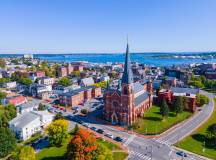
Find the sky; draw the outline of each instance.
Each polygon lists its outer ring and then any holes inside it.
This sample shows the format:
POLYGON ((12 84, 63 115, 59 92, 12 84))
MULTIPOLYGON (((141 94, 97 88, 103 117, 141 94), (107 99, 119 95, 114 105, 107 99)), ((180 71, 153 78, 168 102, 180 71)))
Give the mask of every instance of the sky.
POLYGON ((131 52, 167 52, 216 51, 216 0, 0 0, 0 53, 56 53, 107 53, 124 52, 126 47, 126 38, 128 34, 131 52))

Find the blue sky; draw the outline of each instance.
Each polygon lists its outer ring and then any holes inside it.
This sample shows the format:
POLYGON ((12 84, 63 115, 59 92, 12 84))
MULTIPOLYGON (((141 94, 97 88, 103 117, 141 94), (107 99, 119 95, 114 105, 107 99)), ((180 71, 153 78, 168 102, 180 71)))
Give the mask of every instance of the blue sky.
POLYGON ((0 53, 62 53, 93 52, 124 52, 126 44, 126 35, 129 35, 130 48, 132 52, 154 52, 193 51, 216 51, 216 0, 0 0, 0 53))

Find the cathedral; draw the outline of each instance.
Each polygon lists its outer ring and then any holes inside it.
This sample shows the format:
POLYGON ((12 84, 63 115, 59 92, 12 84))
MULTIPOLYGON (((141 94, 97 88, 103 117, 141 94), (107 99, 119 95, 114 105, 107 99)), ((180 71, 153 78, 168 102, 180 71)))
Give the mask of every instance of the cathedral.
POLYGON ((146 81, 146 83, 134 82, 133 79, 133 75, 131 67, 131 62, 130 58, 129 45, 127 44, 125 60, 123 76, 122 75, 121 83, 116 89, 112 89, 108 87, 107 86, 107 90, 105 94, 105 107, 104 109, 105 119, 109 121, 113 124, 120 125, 129 126, 133 124, 139 116, 143 116, 145 111, 150 107, 152 106, 152 84, 150 81, 146 81))

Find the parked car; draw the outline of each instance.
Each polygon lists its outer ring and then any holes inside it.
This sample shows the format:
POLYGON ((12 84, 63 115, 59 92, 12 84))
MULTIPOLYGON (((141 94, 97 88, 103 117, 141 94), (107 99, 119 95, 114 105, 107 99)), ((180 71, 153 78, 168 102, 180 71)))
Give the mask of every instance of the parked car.
POLYGON ((97 131, 97 129, 98 128, 94 127, 89 128, 94 131, 97 131))
POLYGON ((83 123, 82 125, 88 128, 89 128, 90 125, 87 123, 83 123))
POLYGON ((98 129, 97 132, 101 134, 105 133, 104 132, 104 130, 102 129, 98 129))
POLYGON ((176 154, 182 157, 187 157, 187 154, 185 152, 181 151, 177 152, 176 153, 176 154))
POLYGON ((118 142, 123 142, 123 139, 122 138, 117 136, 117 138, 116 136, 114 140, 116 140, 118 142))
POLYGON ((109 138, 113 139, 114 137, 112 134, 108 133, 106 133, 105 136, 109 138))

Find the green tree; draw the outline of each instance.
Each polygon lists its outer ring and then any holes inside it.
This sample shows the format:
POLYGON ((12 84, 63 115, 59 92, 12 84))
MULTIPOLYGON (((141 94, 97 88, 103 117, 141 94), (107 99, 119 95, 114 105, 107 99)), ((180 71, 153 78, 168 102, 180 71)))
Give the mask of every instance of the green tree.
POLYGON ((60 120, 56 120, 49 125, 46 130, 48 135, 50 144, 56 146, 61 146, 64 141, 65 141, 68 136, 68 131, 69 123, 68 121, 59 119, 60 120))
POLYGON ((163 118, 167 117, 169 113, 169 108, 167 104, 165 97, 162 101, 162 103, 160 109, 161 114, 163 118))
POLYGON ((54 120, 55 118, 55 120, 64 119, 64 117, 62 113, 60 112, 58 112, 55 116, 54 120))
POLYGON ((46 110, 46 106, 44 104, 40 103, 38 109, 39 111, 43 111, 46 110))
POLYGON ((216 142, 216 123, 215 123, 211 125, 207 128, 207 132, 211 140, 212 144, 214 144, 215 146, 216 142))
POLYGON ((23 146, 20 150, 18 154, 18 160, 36 160, 35 152, 33 148, 30 146, 23 146))
POLYGON ((0 103, 1 105, 1 100, 5 98, 6 98, 7 94, 3 92, 0 92, 0 103))
POLYGON ((183 98, 179 96, 175 98, 173 103, 173 107, 176 113, 176 115, 177 115, 182 112, 184 108, 183 103, 183 98))
POLYGON ((63 77, 59 80, 58 84, 59 84, 63 86, 69 86, 70 84, 70 79, 66 78, 68 77, 63 77))
POLYGON ((197 94, 196 97, 196 102, 198 106, 203 106, 204 104, 208 104, 209 102, 209 98, 206 96, 201 94, 197 94))
POLYGON ((184 110, 188 110, 188 108, 189 110, 188 101, 187 97, 183 96, 185 97, 182 97, 183 108, 184 110))
POLYGON ((6 64, 5 59, 1 58, 0 61, 0 68, 5 68, 6 64))
POLYGON ((0 158, 2 158, 6 156, 13 151, 16 147, 16 140, 15 136, 9 128, 5 127, 1 127, 0 130, 0 158))
POLYGON ((81 72, 79 71, 74 71, 70 74, 76 77, 80 77, 81 72))
POLYGON ((19 82, 25 85, 29 85, 32 84, 32 80, 29 78, 21 78, 19 82))
POLYGON ((113 160, 113 157, 111 156, 113 156, 111 151, 105 146, 101 144, 98 144, 97 147, 96 153, 95 160, 113 160))

